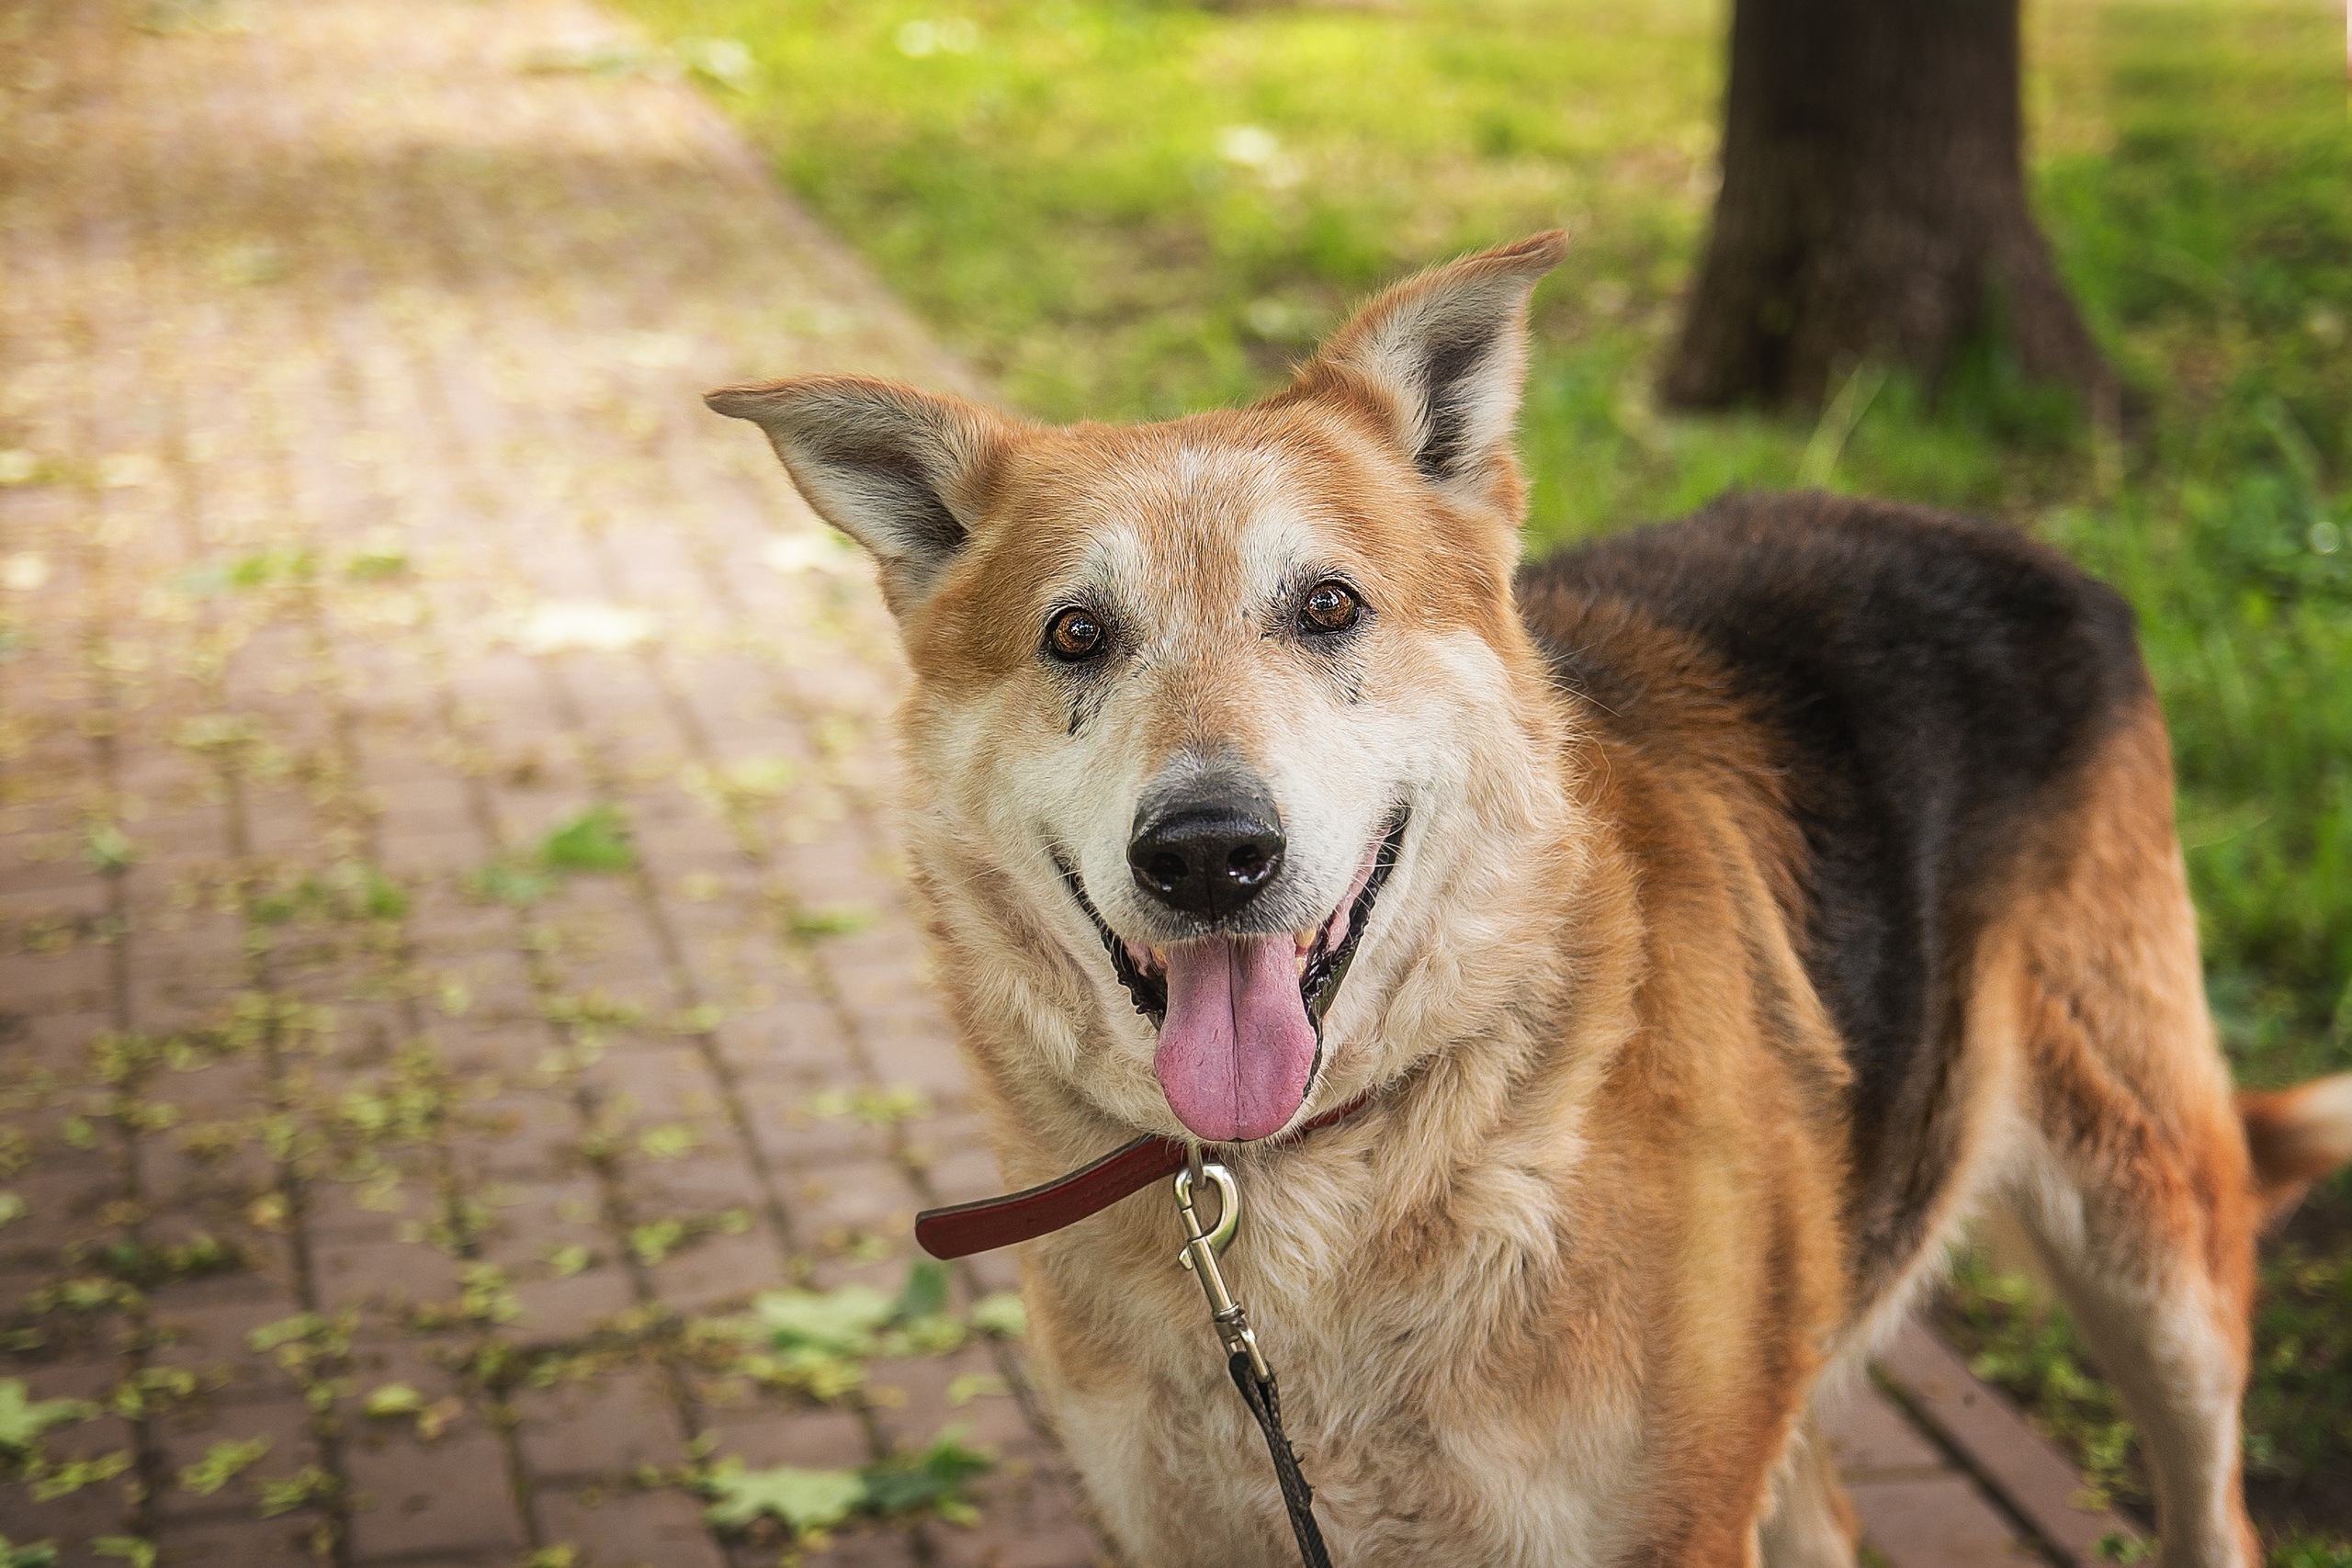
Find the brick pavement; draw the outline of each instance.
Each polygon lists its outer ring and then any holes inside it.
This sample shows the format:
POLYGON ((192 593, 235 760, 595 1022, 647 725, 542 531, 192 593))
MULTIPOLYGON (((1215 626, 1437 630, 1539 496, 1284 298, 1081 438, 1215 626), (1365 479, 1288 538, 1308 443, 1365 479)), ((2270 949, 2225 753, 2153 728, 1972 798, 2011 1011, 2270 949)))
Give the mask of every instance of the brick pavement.
MULTIPOLYGON (((889 764, 876 725, 896 682, 888 627, 857 565, 828 546, 758 444, 700 410, 698 389, 751 375, 853 367, 960 388, 965 378, 789 203, 715 112, 594 10, 558 0, 28 0, 0 17, 0 1536, 58 1541, 67 1562, 693 1567, 778 1561, 783 1528, 714 1529, 704 1509, 725 1476, 785 1465, 850 1471, 922 1452, 945 1427, 994 1453, 968 1526, 953 1489, 802 1540, 808 1562, 1078 1566, 1100 1551, 1025 1393, 1016 1347, 959 1315, 1011 1280, 1001 1258, 956 1271, 946 1309, 885 1335, 896 1355, 796 1361, 746 1314, 763 1292, 901 1289, 913 1210, 995 1187, 875 810, 889 764)), ((1855 1418, 1869 1479, 1992 1517, 1892 1407, 1867 1401, 1855 1418)), ((1884 1549, 1905 1568, 1961 1559, 1912 1552, 1892 1504, 1884 1549)))

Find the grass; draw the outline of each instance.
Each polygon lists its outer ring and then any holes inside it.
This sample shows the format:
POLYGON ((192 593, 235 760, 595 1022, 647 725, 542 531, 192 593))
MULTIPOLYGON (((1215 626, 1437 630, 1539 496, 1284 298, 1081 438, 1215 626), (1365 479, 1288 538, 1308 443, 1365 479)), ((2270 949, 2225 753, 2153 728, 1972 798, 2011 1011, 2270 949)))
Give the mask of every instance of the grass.
MULTIPOLYGON (((2174 730, 2186 842, 2217 1015, 2241 1079, 2273 1084, 2352 1065, 2352 137, 2343 79, 2341 11, 2321 1, 2047 0, 2028 17, 2036 200, 2079 300, 2146 413, 2120 449, 1992 354, 1968 355, 1938 389, 1862 367, 1820 417, 1674 417, 1650 396, 1710 204, 1724 12, 1713 0, 1395 0, 1383 6, 938 0, 626 0, 656 34, 698 60, 715 38, 741 43, 749 67, 705 79, 768 152, 781 175, 1021 408, 1045 418, 1151 418, 1265 391, 1368 288, 1430 259, 1557 224, 1576 234, 1576 254, 1540 298, 1522 447, 1532 473, 1531 549, 1692 507, 1727 486, 1818 483, 2004 515, 2049 536, 2132 596, 2174 730)), ((2287 1561, 2332 1562, 2352 1552, 2352 1502, 2296 1481, 2352 1469, 2352 1188, 2339 1181, 2313 1200, 2312 1241, 2270 1258, 2248 1435, 2265 1508, 2287 1561)), ((2069 1409, 2081 1363, 2069 1331, 1979 1271, 1962 1273, 1956 1313, 2090 1458, 2130 1438, 2069 1409)))

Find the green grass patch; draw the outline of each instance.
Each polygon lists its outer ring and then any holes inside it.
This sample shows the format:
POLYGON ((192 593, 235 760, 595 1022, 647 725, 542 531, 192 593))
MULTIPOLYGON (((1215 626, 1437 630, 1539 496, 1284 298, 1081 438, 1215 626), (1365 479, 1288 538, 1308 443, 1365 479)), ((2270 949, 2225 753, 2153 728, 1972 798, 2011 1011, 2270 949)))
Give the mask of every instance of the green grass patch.
MULTIPOLYGON (((1728 487, 1815 483, 2004 516, 2043 534, 2132 595, 2175 735, 2183 831, 2217 1016, 2239 1077, 2266 1085, 2352 1066, 2352 163, 2339 9, 2315 0, 2054 0, 2029 10, 2035 198, 2069 279, 2141 411, 2120 450, 1994 354, 1970 354, 1937 389, 1865 367, 1818 417, 1678 417, 1651 395, 1711 204, 1726 9, 1718 0, 1397 0, 1387 6, 1190 6, 1167 0, 624 0, 662 41, 735 39, 752 62, 715 96, 768 152, 778 174, 1022 410, 1046 419, 1159 417, 1265 392, 1369 288, 1428 261, 1559 224, 1577 237, 1570 260, 1539 295, 1522 446, 1532 474, 1531 549, 1688 510, 1728 487)), ((2352 1226, 2338 1226, 2298 1264, 2269 1264, 2248 1445, 2286 1463, 2338 1452, 2352 1408, 2342 1351, 2301 1281, 2352 1271, 2352 1226)), ((2071 1348, 2048 1338, 2010 1347, 2053 1412, 2076 1408, 2052 1370, 2071 1348)), ((2351 1501, 2283 1551, 2314 1562, 2352 1549, 2351 1501)), ((2085 1406, 2075 1446, 2097 1470, 2110 1432, 2085 1406)), ((2341 1180, 2314 1197, 2319 1213, 2352 1213, 2341 1180)))

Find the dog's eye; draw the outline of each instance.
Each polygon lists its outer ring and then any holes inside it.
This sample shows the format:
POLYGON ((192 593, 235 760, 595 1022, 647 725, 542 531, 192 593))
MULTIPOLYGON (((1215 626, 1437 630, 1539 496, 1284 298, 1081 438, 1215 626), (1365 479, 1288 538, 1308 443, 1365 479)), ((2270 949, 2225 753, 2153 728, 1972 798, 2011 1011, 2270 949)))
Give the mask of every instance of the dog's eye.
POLYGON ((1345 630, 1357 620, 1361 608, 1360 602, 1353 592, 1342 583, 1329 581, 1317 584, 1307 594, 1301 607, 1302 629, 1314 634, 1330 634, 1345 630))
POLYGON ((1049 624, 1046 637, 1047 649, 1054 657, 1064 661, 1075 662, 1091 659, 1102 651, 1105 639, 1103 627, 1098 618, 1082 607, 1062 610, 1049 624))

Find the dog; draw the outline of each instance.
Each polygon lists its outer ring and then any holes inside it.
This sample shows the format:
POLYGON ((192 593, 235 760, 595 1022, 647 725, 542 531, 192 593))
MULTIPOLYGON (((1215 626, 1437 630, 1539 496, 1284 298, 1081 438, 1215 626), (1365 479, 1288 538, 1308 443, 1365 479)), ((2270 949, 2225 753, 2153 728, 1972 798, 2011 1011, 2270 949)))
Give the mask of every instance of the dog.
MULTIPOLYGON (((2352 1149, 2352 1075, 2236 1100, 2207 1013, 2163 723, 2124 601, 2037 542, 1988 523, 1826 494, 1730 495, 1692 517, 1521 565, 1523 485, 1513 450, 1531 291, 1565 252, 1556 232, 1437 267, 1379 296, 1264 401, 1151 425, 1046 427, 876 379, 829 377, 721 389, 709 406, 759 424, 812 508, 870 551, 905 647, 903 837, 944 987, 1007 1177, 1043 1182, 1141 1133, 1202 1145, 1236 1174, 1247 1217, 1223 1269, 1255 1321, 1336 1562, 1372 1564, 1854 1563, 1856 1527, 1809 1413, 1930 1284, 1969 1216, 1996 1207, 2018 1222, 2138 1423, 2156 1484, 2165 1564, 2254 1564, 2236 1448, 2257 1229, 2352 1149)), ((1294 1562, 1275 1480, 1177 1256, 1177 1219, 1155 1189, 1023 1248, 1034 1371, 1093 1507, 1132 1561, 1161 1568, 1294 1562)))

